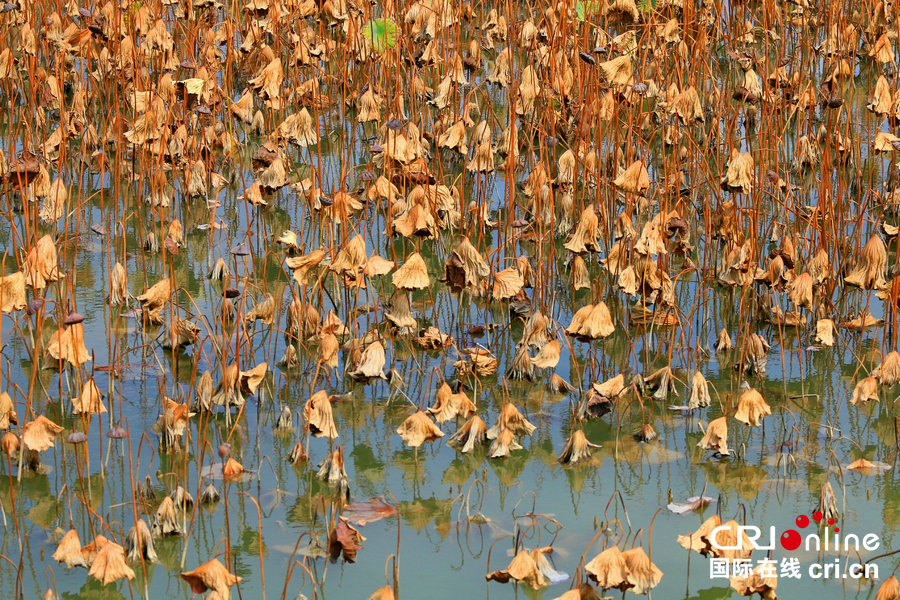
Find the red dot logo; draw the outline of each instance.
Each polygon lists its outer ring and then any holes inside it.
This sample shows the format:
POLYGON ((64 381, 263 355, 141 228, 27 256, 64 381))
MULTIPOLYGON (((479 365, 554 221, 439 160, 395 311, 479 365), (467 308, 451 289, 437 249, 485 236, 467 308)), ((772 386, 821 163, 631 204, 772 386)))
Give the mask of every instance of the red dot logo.
POLYGON ((787 530, 780 536, 780 543, 785 550, 792 551, 797 549, 801 543, 801 536, 796 530, 787 530))
POLYGON ((812 516, 813 520, 817 523, 821 521, 823 517, 823 515, 821 511, 817 510, 813 512, 812 516))
POLYGON ((809 525, 809 518, 805 515, 799 515, 795 520, 796 526, 802 529, 809 525))
POLYGON ((827 520, 827 524, 830 525, 834 525, 836 519, 830 518, 827 520))

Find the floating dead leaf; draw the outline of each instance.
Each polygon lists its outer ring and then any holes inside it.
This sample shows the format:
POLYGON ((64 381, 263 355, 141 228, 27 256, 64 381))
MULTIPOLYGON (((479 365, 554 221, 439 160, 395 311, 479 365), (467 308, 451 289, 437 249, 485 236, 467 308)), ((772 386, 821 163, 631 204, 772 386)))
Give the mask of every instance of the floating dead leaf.
POLYGON ((352 502, 344 508, 342 515, 350 523, 362 526, 393 516, 397 514, 397 509, 392 505, 387 503, 383 497, 377 497, 359 502, 352 502))
POLYGON ((687 514, 687 513, 701 510, 716 500, 714 498, 703 496, 696 496, 688 498, 684 503, 671 502, 667 505, 667 509, 676 514, 687 514))
POLYGON ((891 465, 878 461, 873 462, 869 461, 864 458, 860 458, 848 465, 844 468, 866 475, 880 474, 888 470, 893 469, 891 465))
POLYGON ((18 424, 17 414, 12 399, 7 392, 2 392, 0 395, 0 430, 5 430, 9 429, 10 424, 18 424))

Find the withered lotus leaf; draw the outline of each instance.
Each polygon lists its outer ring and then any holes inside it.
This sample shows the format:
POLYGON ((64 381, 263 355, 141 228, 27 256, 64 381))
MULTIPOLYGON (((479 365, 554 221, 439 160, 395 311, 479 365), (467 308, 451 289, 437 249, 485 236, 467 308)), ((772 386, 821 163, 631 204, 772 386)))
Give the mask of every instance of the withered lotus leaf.
POLYGON ((851 403, 855 405, 871 401, 878 401, 877 387, 878 385, 877 380, 875 376, 869 376, 859 381, 855 387, 851 399, 851 403))
POLYGON ((714 514, 703 522, 696 532, 678 536, 677 541, 679 545, 686 549, 695 551, 702 555, 710 554, 714 549, 708 538, 712 530, 722 524, 719 514, 714 514))
POLYGON ((555 393, 564 394, 574 391, 575 388, 561 376, 555 373, 551 377, 547 386, 550 391, 555 393))
POLYGON ((488 451, 488 457, 492 459, 509 457, 512 451, 520 450, 523 448, 516 440, 515 434, 509 428, 504 428, 496 434, 488 451))
POLYGON ((749 153, 742 153, 736 149, 732 149, 731 153, 731 157, 727 165, 726 172, 722 178, 722 187, 726 189, 747 194, 752 192, 755 167, 755 162, 753 156, 749 153))
POLYGON ((5 430, 9 429, 10 424, 18 424, 17 414, 12 399, 7 392, 2 392, 0 395, 0 430, 5 430))
POLYGON ((407 445, 413 448, 419 447, 422 443, 433 441, 445 435, 434 423, 424 411, 417 411, 405 420, 396 431, 407 445))
POLYGON ((159 506, 155 514, 152 529, 154 536, 159 537, 174 535, 180 535, 183 533, 181 519, 177 512, 175 504, 170 496, 166 496, 159 506))
POLYGON ((893 574, 880 585, 876 593, 875 600, 896 600, 900 599, 900 582, 893 574))
POLYGON ((639 160, 634 162, 617 177, 613 182, 616 187, 626 192, 638 194, 642 194, 649 188, 650 182, 648 171, 645 164, 639 160))
POLYGON ((510 563, 505 569, 491 572, 485 576, 488 581, 497 581, 501 583, 506 583, 511 580, 527 584, 536 590, 543 588, 549 584, 548 580, 544 576, 533 557, 531 552, 524 549, 519 551, 510 563))
POLYGON ((552 340, 543 346, 536 356, 531 359, 532 363, 536 368, 543 369, 547 368, 552 369, 556 367, 559 362, 562 348, 561 343, 557 340, 552 340))
POLYGON ((622 552, 622 557, 625 563, 627 571, 626 579, 629 585, 628 589, 634 593, 639 594, 647 594, 660 583, 663 573, 650 559, 642 547, 636 547, 622 552))
POLYGON ((83 383, 81 394, 72 399, 73 407, 73 412, 76 414, 86 413, 91 414, 102 414, 108 412, 103 402, 104 395, 95 382, 93 376, 83 383))
POLYGON ((592 579, 603 589, 619 588, 626 583, 628 572, 627 566, 620 550, 617 545, 614 545, 595 556, 592 560, 585 564, 585 570, 592 579))
MULTIPOLYGON (((883 385, 890 386, 900 382, 900 354, 895 350, 893 350, 884 357, 879 365, 872 373, 873 376, 877 377, 883 385)), ((0 413, 2 413, 2 397, 0 397, 0 413)))
POLYGON ((414 339, 415 343, 419 346, 426 349, 432 350, 436 349, 447 348, 453 345, 453 338, 436 327, 430 326, 424 329, 419 330, 414 339))
POLYGON ((400 289, 393 297, 389 307, 384 313, 385 317, 400 331, 412 331, 417 325, 417 321, 412 315, 408 293, 400 289))
POLYGON ((900 138, 888 132, 878 132, 873 143, 875 151, 883 153, 889 153, 894 151, 894 143, 900 141, 900 138))
POLYGON ((481 377, 487 377, 494 374, 497 370, 498 361, 496 357, 487 350, 480 348, 465 348, 460 350, 461 358, 453 364, 459 371, 465 373, 470 371, 481 377))
POLYGON ((834 341, 835 323, 830 319, 819 319, 816 323, 815 341, 825 346, 830 347, 834 345, 834 341))
POLYGON ((157 282, 136 298, 143 308, 152 313, 156 312, 164 307, 171 301, 173 290, 173 283, 171 279, 167 277, 157 282))
POLYGON ((574 253, 579 254, 600 250, 598 238, 599 234, 599 219, 592 205, 585 207, 581 214, 575 230, 570 238, 563 246, 568 250, 574 253))
POLYGON ((53 238, 45 234, 26 255, 24 266, 26 283, 36 291, 44 289, 48 283, 59 279, 57 250, 53 238))
POLYGON ((383 369, 386 362, 384 345, 379 341, 374 341, 367 346, 363 350, 356 368, 347 373, 351 378, 363 381, 374 378, 386 379, 383 369))
POLYGON ((109 539, 102 535, 96 535, 94 539, 90 543, 83 546, 82 549, 82 554, 89 567, 92 564, 102 548, 108 544, 113 543, 109 539))
POLYGON ((874 463, 862 457, 845 466, 849 470, 860 472, 864 474, 870 474, 874 472, 879 472, 890 467, 881 463, 874 463))
POLYGON ((763 416, 772 414, 771 409, 757 389, 751 389, 744 392, 739 398, 737 409, 734 415, 735 419, 747 425, 755 427, 761 425, 760 420, 763 416))
POLYGON ((247 395, 251 395, 255 394, 260 385, 263 381, 268 371, 267 363, 263 362, 249 370, 240 372, 240 382, 241 392, 247 395))
POLYGON ((234 479, 239 477, 245 473, 243 465, 233 458, 229 458, 223 467, 222 472, 224 479, 234 479))
POLYGON ((596 305, 588 304, 583 307, 574 313, 569 326, 567 327, 566 332, 577 337, 581 337, 593 339, 601 339, 607 337, 612 334, 615 330, 611 315, 607 306, 603 301, 599 301, 596 305))
POLYGON ((367 259, 363 270, 366 275, 370 277, 378 277, 386 275, 394 268, 395 264, 393 261, 384 258, 376 254, 374 254, 367 259))
POLYGON ((201 594, 212 589, 226 599, 230 597, 230 588, 241 581, 241 577, 234 575, 217 559, 213 559, 191 571, 182 573, 181 577, 188 583, 195 594, 201 594))
POLYGON ((23 272, 19 271, 8 275, 0 277, 0 311, 8 313, 24 309, 27 305, 25 286, 25 276, 23 272))
POLYGON ((329 331, 323 330, 317 336, 319 343, 317 354, 317 360, 327 366, 333 368, 338 367, 338 353, 340 349, 340 345, 335 334, 329 331))
POLYGON ((126 578, 130 580, 135 577, 134 571, 127 565, 126 560, 125 552, 123 547, 113 542, 108 542, 102 546, 93 560, 88 574, 99 581, 104 585, 126 578))
POLYGON ((425 411, 433 417, 437 423, 442 423, 460 416, 466 419, 476 412, 475 406, 464 392, 454 394, 448 384, 444 382, 439 389, 436 395, 434 404, 425 411))
POLYGON ((864 289, 876 289, 885 286, 885 268, 887 264, 887 249, 882 239, 875 234, 867 242, 862 250, 862 255, 853 270, 844 279, 845 283, 864 289))
POLYGON ((873 326, 879 325, 882 323, 882 319, 877 318, 868 311, 862 310, 851 318, 844 320, 839 323, 839 326, 846 329, 855 330, 863 330, 873 326))
POLYGON ((515 435, 530 435, 537 428, 523 416, 515 405, 510 402, 506 402, 502 406, 498 415, 495 425, 488 430, 487 435, 489 439, 495 439, 503 429, 508 429, 515 435))
POLYGON ((591 449, 599 448, 601 446, 589 442, 582 429, 577 429, 569 436, 563 449, 557 460, 563 464, 574 464, 591 458, 591 449))
POLYGON ((40 415, 33 420, 25 424, 22 435, 22 441, 27 449, 39 452, 42 452, 54 446, 54 439, 64 428, 58 425, 44 416, 40 415))
POLYGON ((523 289, 525 283, 517 266, 511 266, 495 274, 493 280, 492 297, 497 300, 503 300, 511 298, 515 296, 523 289))
POLYGON ((10 458, 19 451, 20 445, 20 441, 16 434, 9 431, 6 431, 0 439, 0 450, 10 458))
POLYGON ((730 453, 727 444, 727 420, 724 416, 716 419, 708 424, 706 431, 698 446, 707 450, 714 450, 723 455, 727 455, 730 453))
POLYGON ((614 86, 625 86, 632 80, 632 65, 630 56, 626 54, 597 65, 600 70, 605 81, 614 86))
POLYGON ((304 410, 304 417, 307 421, 307 425, 311 433, 316 437, 325 437, 329 439, 334 439, 339 436, 334 421, 332 407, 327 392, 323 390, 319 390, 311 396, 305 405, 304 410))
POLYGON ((346 518, 340 517, 329 535, 329 552, 334 560, 342 554, 344 560, 351 563, 355 561, 358 550, 363 548, 362 544, 366 539, 359 531, 352 526, 346 518))
POLYGON ((345 469, 344 460, 343 447, 338 445, 338 448, 329 454, 319 465, 316 477, 320 480, 327 482, 331 486, 338 487, 342 494, 349 498, 349 479, 345 469))
POLYGON ((82 548, 79 536, 76 530, 70 529, 62 538, 55 552, 53 553, 52 558, 58 562, 64 564, 69 568, 76 566, 84 567, 88 566, 82 553, 82 548))
POLYGON ((576 254, 573 258, 570 267, 570 279, 573 290, 577 291, 581 289, 590 289, 591 285, 590 273, 584 260, 580 255, 576 254))
POLYGON ((163 397, 163 410, 158 420, 157 424, 162 428, 171 430, 173 434, 179 436, 184 434, 190 417, 194 417, 196 413, 190 412, 188 403, 179 403, 167 397, 163 397))
POLYGON ((275 317, 275 301, 273 295, 266 293, 245 316, 245 321, 251 323, 258 320, 267 325, 272 325, 275 317))
POLYGON ((710 538, 713 530, 723 525, 719 515, 713 515, 702 523, 700 527, 693 533, 679 536, 677 540, 682 547, 695 551, 704 556, 708 555, 712 557, 734 559, 750 557, 754 547, 744 531, 738 528, 738 524, 734 519, 723 524, 728 528, 718 532, 716 540, 718 546, 713 545, 710 538), (735 548, 722 548, 731 546, 735 548))
POLYGON ((426 264, 421 256, 417 251, 408 256, 403 265, 395 271, 392 277, 392 281, 395 287, 402 289, 424 289, 428 287, 430 283, 426 264))
POLYGON ((518 344, 513 358, 510 362, 506 374, 510 380, 526 380, 531 381, 534 377, 534 366, 528 353, 527 348, 524 344, 518 344))
POLYGON ((372 593, 368 600, 395 600, 394 592, 392 586, 386 585, 379 588, 372 593))
POLYGON ((124 548, 128 561, 134 563, 144 560, 150 562, 157 562, 158 557, 155 551, 152 535, 150 529, 143 519, 138 519, 136 523, 129 531, 126 535, 124 542, 124 548))
POLYGON ((776 597, 775 591, 777 587, 778 581, 777 577, 765 574, 762 566, 758 566, 745 576, 730 577, 730 586, 741 596, 748 597, 758 594, 762 598, 768 600, 774 600, 776 597))
POLYGON ((836 496, 833 488, 830 482, 826 480, 820 486, 819 500, 817 508, 822 514, 826 521, 829 519, 839 520, 841 518, 836 496))
POLYGON ((304 461, 308 459, 307 454, 303 446, 302 442, 297 442, 293 447, 290 453, 284 458, 293 465, 297 466, 304 461))
POLYGON ((691 385, 691 394, 688 406, 692 409, 703 408, 709 406, 711 400, 709 392, 709 388, 707 380, 700 371, 695 371, 691 385))
POLYGON ((46 346, 46 351, 53 359, 66 361, 77 367, 92 359, 84 343, 84 331, 82 323, 76 323, 69 326, 63 326, 52 334, 46 346))
POLYGON ((471 452, 478 446, 482 445, 487 439, 487 427, 483 420, 477 415, 473 415, 470 419, 465 422, 448 440, 448 445, 457 449, 463 453, 467 453, 471 452))
POLYGON ((356 276, 364 267, 366 260, 366 246, 363 237, 357 234, 348 240, 348 242, 342 245, 339 251, 329 267, 333 271, 343 275, 356 276))

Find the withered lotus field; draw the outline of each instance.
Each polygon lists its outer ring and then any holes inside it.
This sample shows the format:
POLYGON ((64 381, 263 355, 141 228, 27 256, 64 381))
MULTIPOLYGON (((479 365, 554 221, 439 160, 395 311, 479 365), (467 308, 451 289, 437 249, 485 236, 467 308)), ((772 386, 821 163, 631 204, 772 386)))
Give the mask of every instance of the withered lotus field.
POLYGON ((0 517, 0 598, 501 598, 594 599, 613 595, 706 598, 746 596, 900 598, 891 534, 900 524, 898 310, 900 306, 900 98, 897 7, 883 0, 813 4, 805 0, 575 0, 520 2, 301 0, 15 0, 0 4, 0 517), (879 536, 881 548, 866 555, 790 553, 784 543, 767 557, 877 564, 864 578, 779 577, 759 567, 715 578, 713 559, 763 559, 740 526, 812 529, 879 536), (731 546, 715 546, 716 526, 731 546))

